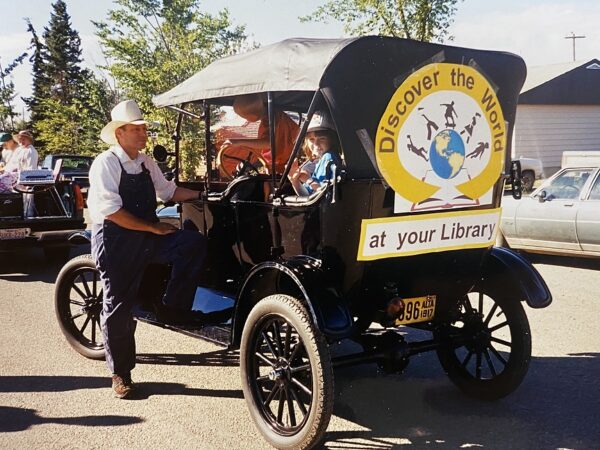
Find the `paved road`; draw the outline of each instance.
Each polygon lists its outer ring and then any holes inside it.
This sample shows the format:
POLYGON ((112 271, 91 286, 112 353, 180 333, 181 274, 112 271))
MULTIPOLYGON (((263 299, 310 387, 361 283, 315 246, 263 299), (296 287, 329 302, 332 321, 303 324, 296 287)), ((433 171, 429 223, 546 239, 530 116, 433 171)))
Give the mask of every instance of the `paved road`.
MULTIPOLYGON (((142 324, 138 328, 138 366, 134 373, 147 395, 139 401, 118 401, 110 396, 109 381, 103 362, 85 360, 68 347, 55 321, 52 301, 54 280, 59 267, 47 267, 40 253, 32 251, 0 266, 0 449, 42 448, 83 449, 139 448, 260 449, 267 447, 252 425, 241 393, 237 354, 229 354, 214 345, 142 324)), ((564 259, 538 259, 536 264, 554 293, 555 303, 545 310, 528 310, 533 336, 533 360, 525 383, 511 397, 491 404, 465 398, 449 383, 433 354, 413 359, 403 375, 383 375, 372 365, 336 370, 336 404, 324 447, 331 449, 368 449, 415 448, 452 449, 474 447, 489 449, 597 449, 600 441, 600 336, 597 325, 600 314, 600 265, 578 262, 570 267, 564 259)))

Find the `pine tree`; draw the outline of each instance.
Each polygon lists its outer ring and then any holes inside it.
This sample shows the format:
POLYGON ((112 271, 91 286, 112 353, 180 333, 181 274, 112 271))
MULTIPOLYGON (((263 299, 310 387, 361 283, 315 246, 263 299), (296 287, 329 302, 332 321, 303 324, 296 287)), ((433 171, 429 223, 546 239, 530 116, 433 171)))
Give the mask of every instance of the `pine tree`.
POLYGON ((67 12, 65 1, 58 0, 52 6, 53 10, 48 27, 44 29, 43 37, 47 51, 46 73, 50 82, 50 96, 65 105, 71 104, 74 98, 78 97, 83 82, 81 65, 81 43, 78 32, 71 27, 70 18, 67 12))
POLYGON ((32 53, 31 60, 33 68, 33 96, 25 101, 30 109, 33 128, 40 157, 49 153, 62 152, 84 154, 93 154, 101 149, 99 137, 100 130, 107 120, 113 98, 107 83, 97 79, 91 71, 82 68, 81 43, 78 32, 72 28, 64 0, 58 0, 53 4, 49 22, 40 39, 29 20, 28 29, 32 36, 31 45, 32 53))
POLYGON ((32 65, 32 75, 33 83, 32 96, 27 98, 22 98, 30 111, 30 121, 34 124, 38 121, 43 119, 44 116, 41 105, 41 101, 49 96, 50 86, 46 68, 47 50, 44 44, 40 39, 34 27, 29 19, 25 19, 27 24, 27 31, 32 35, 29 50, 31 55, 29 59, 32 65))

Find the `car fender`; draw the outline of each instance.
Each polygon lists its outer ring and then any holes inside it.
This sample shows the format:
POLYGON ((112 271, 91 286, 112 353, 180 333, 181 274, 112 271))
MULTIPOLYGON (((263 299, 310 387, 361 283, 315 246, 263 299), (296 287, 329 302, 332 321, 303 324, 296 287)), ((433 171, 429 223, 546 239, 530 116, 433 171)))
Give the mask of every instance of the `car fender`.
POLYGON ((501 247, 493 247, 487 256, 483 264, 483 277, 485 282, 500 288, 511 296, 521 301, 526 301, 529 306, 533 308, 543 308, 549 305, 552 301, 552 296, 549 289, 542 277, 532 264, 519 254, 507 248, 501 247))
POLYGON ((74 245, 78 245, 87 244, 91 243, 91 230, 80 230, 82 231, 77 231, 68 236, 67 240, 70 244, 74 245))
POLYGON ((337 291, 328 283, 320 266, 320 261, 310 257, 297 257, 284 261, 271 261, 259 264, 253 268, 246 278, 238 294, 233 320, 232 337, 232 343, 236 348, 239 344, 246 317, 255 304, 268 295, 279 294, 285 294, 293 296, 303 301, 314 323, 328 339, 340 339, 349 336, 352 328, 352 318, 347 306, 337 291))

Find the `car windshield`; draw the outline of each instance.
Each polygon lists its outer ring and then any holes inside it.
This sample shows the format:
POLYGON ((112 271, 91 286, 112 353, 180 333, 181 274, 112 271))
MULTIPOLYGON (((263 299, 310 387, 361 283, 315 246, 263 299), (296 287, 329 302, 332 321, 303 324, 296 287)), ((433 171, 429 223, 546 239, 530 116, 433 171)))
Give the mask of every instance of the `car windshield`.
POLYGON ((91 163, 91 159, 87 158, 67 157, 62 157, 62 161, 63 159, 61 171, 70 170, 68 171, 73 171, 88 172, 90 168, 91 163))
POLYGON ((593 171, 593 169, 567 169, 551 181, 550 184, 543 188, 547 196, 556 199, 575 199, 579 197, 582 189, 589 176, 593 171))

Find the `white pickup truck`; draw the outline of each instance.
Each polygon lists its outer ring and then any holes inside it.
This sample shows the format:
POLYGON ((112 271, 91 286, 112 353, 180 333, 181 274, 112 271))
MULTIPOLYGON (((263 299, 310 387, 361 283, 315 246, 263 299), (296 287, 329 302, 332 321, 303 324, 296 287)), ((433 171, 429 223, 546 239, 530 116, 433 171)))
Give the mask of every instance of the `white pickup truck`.
POLYGON ((542 161, 534 158, 520 157, 519 156, 518 160, 521 164, 521 173, 522 177, 521 180, 524 193, 525 192, 532 192, 535 180, 540 179, 544 177, 542 161))

